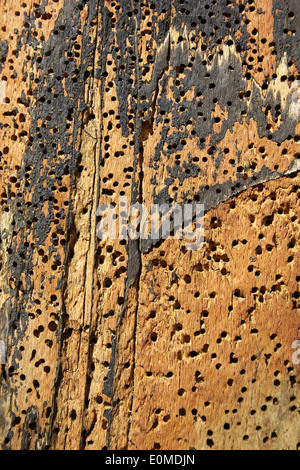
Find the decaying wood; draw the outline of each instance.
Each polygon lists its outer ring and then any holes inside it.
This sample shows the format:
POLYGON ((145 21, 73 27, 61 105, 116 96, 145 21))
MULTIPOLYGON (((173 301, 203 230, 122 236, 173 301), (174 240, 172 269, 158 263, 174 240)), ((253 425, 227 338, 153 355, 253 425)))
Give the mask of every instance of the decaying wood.
POLYGON ((0 419, 1 447, 7 449, 293 449, 299 448, 299 369, 292 346, 299 336, 299 207, 300 187, 299 164, 300 101, 299 8, 297 0, 206 0, 115 1, 97 0, 1 0, 0 51, 1 201, 0 339, 6 350, 6 361, 1 370, 0 419), (173 238, 145 243, 138 240, 99 239, 96 233, 99 204, 118 204, 120 196, 126 196, 130 204, 143 203, 149 211, 152 204, 200 202, 205 208, 205 243, 199 250, 187 250, 183 241, 173 238))

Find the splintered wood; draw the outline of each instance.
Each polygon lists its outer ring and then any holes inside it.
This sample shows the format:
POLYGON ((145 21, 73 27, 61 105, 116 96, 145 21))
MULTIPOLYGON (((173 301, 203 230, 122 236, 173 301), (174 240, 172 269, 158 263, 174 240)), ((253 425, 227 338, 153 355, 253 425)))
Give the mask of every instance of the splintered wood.
POLYGON ((300 447, 299 410, 299 286, 300 282, 299 221, 300 178, 299 173, 300 97, 299 0, 206 0, 117 1, 97 0, 1 0, 0 9, 0 211, 0 355, 1 359, 0 402, 0 432, 2 449, 126 449, 130 450, 247 449, 296 449, 300 447), (145 240, 119 236, 99 238, 99 206, 114 208, 118 225, 127 209, 118 205, 122 199, 130 205, 143 204, 150 215, 152 205, 204 204, 204 244, 192 251, 172 231, 169 237, 145 240))

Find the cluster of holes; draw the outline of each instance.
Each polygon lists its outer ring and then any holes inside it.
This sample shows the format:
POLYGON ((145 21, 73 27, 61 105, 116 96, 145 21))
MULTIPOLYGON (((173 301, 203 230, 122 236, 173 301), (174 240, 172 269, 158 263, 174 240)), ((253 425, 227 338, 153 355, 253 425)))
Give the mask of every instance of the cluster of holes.
MULTIPOLYGON (((199 312, 200 328, 192 332, 190 328, 184 319, 184 312, 189 315, 191 310, 185 310, 181 302, 180 296, 173 292, 168 295, 169 307, 173 309, 177 319, 180 311, 182 320, 172 323, 169 340, 177 347, 176 357, 178 361, 194 361, 189 363, 189 367, 195 367, 193 384, 189 383, 189 388, 185 386, 178 389, 177 396, 185 398, 172 415, 161 408, 155 411, 162 418, 161 423, 168 422, 173 419, 200 419, 205 423, 209 423, 209 413, 201 410, 210 409, 212 401, 208 400, 196 406, 186 406, 188 392, 196 393, 207 379, 203 375, 199 369, 199 358, 208 357, 216 371, 221 370, 225 361, 222 353, 218 352, 217 348, 225 342, 236 346, 244 340, 243 329, 249 324, 243 318, 240 322, 241 332, 231 338, 228 330, 222 330, 216 335, 215 346, 210 339, 206 341, 206 335, 209 330, 210 307, 199 312), (201 345, 196 347, 195 339, 201 339, 201 345)), ((250 373, 242 358, 235 350, 230 352, 227 366, 232 367, 233 375, 227 379, 227 388, 236 390, 242 378, 244 383, 240 387, 232 409, 224 411, 225 415, 232 413, 232 419, 225 419, 223 425, 224 432, 232 432, 233 427, 238 426, 242 428, 246 413, 253 419, 245 432, 241 434, 241 441, 246 442, 251 442, 253 429, 258 432, 261 443, 265 444, 269 441, 276 441, 280 435, 280 429, 274 429, 267 432, 259 422, 258 416, 274 412, 274 408, 280 404, 280 389, 284 384, 282 379, 284 371, 274 368, 269 380, 272 395, 268 396, 254 408, 249 407, 247 396, 256 382, 255 374, 251 377, 250 373)), ((261 218, 261 231, 257 231, 257 245, 254 244, 253 261, 247 268, 249 275, 255 274, 258 278, 261 274, 261 269, 257 269, 257 259, 265 253, 269 255, 278 249, 274 236, 271 242, 268 234, 273 231, 273 227, 277 222, 278 212, 274 208, 274 212, 261 218)), ((230 260, 238 255, 233 250, 243 250, 251 241, 241 237, 232 240, 230 257, 220 251, 216 243, 210 241, 207 259, 209 263, 198 263, 191 272, 202 273, 210 269, 209 262, 220 263, 226 267, 222 274, 226 275, 230 270, 230 260)), ((283 343, 278 337, 278 333, 271 333, 269 338, 268 349, 262 356, 255 351, 249 356, 250 368, 259 361, 269 370, 278 354, 282 354, 283 343)), ((275 283, 269 287, 257 284, 255 279, 250 293, 255 303, 259 304, 287 287, 282 275, 278 273, 275 277, 275 283)), ((156 348, 164 334, 159 332, 156 326, 159 322, 157 318, 159 311, 151 310, 147 318, 153 326, 150 335, 152 346, 156 348)), ((288 408, 289 414, 297 411, 293 389, 296 383, 295 378, 295 371, 290 361, 285 361, 286 371, 288 375, 291 389, 290 403, 288 408)), ((166 260, 166 250, 158 249, 152 259, 152 264, 158 269, 167 269, 174 270, 173 264, 169 266, 166 260)), ((247 296, 243 288, 235 288, 232 293, 233 299, 233 305, 228 305, 228 312, 233 312, 235 302, 244 302, 247 296)), ((295 236, 290 236, 285 242, 288 252, 287 262, 293 262, 294 252, 297 248, 297 240, 295 236)), ((265 333, 250 322, 246 332, 254 341, 265 333)), ((185 289, 194 285, 195 280, 193 275, 185 274, 180 277, 180 281, 185 289)), ((208 447, 214 448, 216 439, 213 429, 208 429, 206 443, 208 447)), ((212 216, 210 220, 210 226, 213 231, 223 226, 221 218, 212 216)), ((290 293, 294 303, 294 308, 299 308, 299 290, 290 293)), ((256 204, 260 193, 264 190, 263 185, 258 185, 253 193, 256 204)), ((164 377, 176 381, 176 369, 167 373, 164 377)), ((278 200, 276 192, 271 192, 266 198, 274 202, 278 200)), ((232 210, 237 209, 236 201, 228 201, 228 207, 232 210)), ((299 198, 300 194, 298 185, 294 185, 291 189, 299 198)), ((213 291, 207 294, 211 300, 217 298, 217 293, 213 291)), ((255 308, 251 307, 246 314, 251 318, 255 308)), ((202 299, 199 291, 193 293, 195 299, 202 299)), ((149 378, 153 377, 153 372, 149 369, 145 375, 149 378)), ((160 420, 156 418, 155 427, 159 426, 160 420)), ((290 211, 281 211, 284 215, 288 216, 290 211)), ((178 281, 171 281, 170 285, 178 284, 178 281)), ((296 282, 300 281, 300 276, 296 276, 296 282)))
MULTIPOLYGON (((103 170, 109 167, 108 158, 125 160, 128 150, 135 145, 134 139, 130 139, 119 148, 112 153, 112 136, 115 130, 121 128, 121 118, 112 107, 103 113, 104 131, 103 158, 101 165, 103 170)), ((111 245, 97 252, 97 258, 100 265, 109 260, 115 268, 114 273, 106 277, 98 287, 103 287, 105 292, 112 290, 113 281, 126 273, 125 257, 122 252, 115 250, 111 245)), ((181 346, 191 348, 194 339, 201 338, 206 335, 206 323, 210 315, 209 310, 203 309, 200 313, 199 327, 191 334, 187 334, 182 323, 178 322, 173 325, 170 339, 179 337, 181 346)), ((223 267, 219 270, 223 276, 228 275, 230 269, 228 265, 229 261, 227 254, 219 252, 218 247, 212 243, 209 248, 210 253, 207 257, 207 261, 223 267)), ((102 194, 109 199, 115 197, 120 183, 109 169, 107 173, 103 172, 101 188, 102 194)), ((187 108, 184 102, 185 89, 179 87, 183 81, 186 68, 191 67, 194 57, 188 66, 180 65, 177 70, 178 78, 178 95, 175 100, 178 106, 179 113, 184 116, 187 108)), ((201 354, 207 354, 209 350, 211 360, 217 370, 221 369, 222 365, 216 352, 211 352, 212 344, 204 343, 200 350, 190 349, 187 358, 196 358, 201 354)), ((15 111, 9 111, 15 120, 14 128, 15 132, 11 138, 13 142, 20 138, 28 136, 23 126, 26 122, 26 116, 22 113, 14 115, 15 111)), ((258 32, 254 27, 250 40, 252 48, 245 64, 250 72, 253 68, 254 56, 258 54, 259 46, 258 32)), ((199 24, 204 25, 215 17, 214 7, 217 3, 215 0, 209 4, 204 4, 205 14, 198 17, 198 23, 191 24, 195 29, 199 24)), ((45 329, 41 324, 32 333, 37 338, 42 338, 47 329, 54 334, 57 329, 58 323, 55 313, 45 329)), ((152 265, 174 272, 175 268, 164 259, 165 252, 161 251, 152 261, 152 265)), ((132 185, 134 170, 130 164, 123 167, 123 189, 132 185)), ((116 27, 120 6, 115 2, 111 2, 108 15, 110 19, 112 28, 116 27)), ((193 407, 190 411, 184 406, 179 406, 177 416, 184 419, 190 415, 196 419, 198 415, 198 409, 193 407)), ((129 107, 127 115, 129 132, 133 135, 135 131, 136 114, 135 110, 129 107)), ((9 181, 11 188, 10 197, 20 194, 20 184, 16 175, 11 175, 9 181)), ((52 235, 54 245, 65 245, 64 230, 55 228, 52 235)), ((223 13, 226 27, 230 29, 233 24, 240 24, 240 18, 234 18, 230 10, 223 13)), ((204 92, 197 92, 198 117, 206 123, 207 118, 202 111, 204 92)), ((270 252, 274 249, 274 245, 270 243, 263 247, 260 239, 255 250, 255 256, 259 257, 265 251, 270 252)), ((148 28, 152 28, 152 22, 149 17, 156 4, 152 4, 144 10, 142 18, 148 28)), ((113 104, 117 99, 114 87, 114 82, 110 80, 106 84, 105 90, 113 104)), ((147 62, 142 71, 142 76, 146 77, 151 70, 151 66, 154 62, 154 55, 148 50, 147 62)), ((268 291, 265 286, 253 287, 251 294, 259 300, 265 296, 268 291)), ((52 198, 53 208, 55 212, 55 225, 59 225, 62 216, 57 198, 52 198)), ((81 44, 75 43, 73 52, 68 53, 68 64, 80 57, 81 44)), ((194 375, 194 384, 191 388, 192 393, 197 391, 197 385, 205 381, 200 370, 196 369, 194 375)), ((42 133, 46 126, 51 125, 51 114, 41 126, 36 128, 37 138, 42 140, 42 133)), ((169 302, 176 311, 181 311, 183 307, 175 296, 169 295, 169 302)), ((39 98, 40 103, 51 104, 53 90, 49 89, 45 95, 39 98)), ((220 218, 212 217, 210 223, 211 229, 216 230, 222 227, 222 222, 220 218)), ((228 339, 229 333, 224 330, 219 332, 215 347, 228 339)), ((155 347, 159 342, 159 333, 153 328, 150 337, 150 343, 155 347)), ((243 291, 236 288, 233 292, 233 301, 242 301, 245 297, 243 291)), ((40 248, 38 254, 44 264, 49 263, 49 255, 44 248, 40 248)), ((25 170, 25 188, 30 186, 32 168, 28 166, 25 170)), ((182 284, 187 288, 193 283, 193 278, 189 273, 182 277, 182 284)), ((207 447, 214 447, 213 430, 207 429, 207 447)), ((208 156, 203 158, 203 163, 209 162, 216 152, 216 148, 212 145, 208 150, 208 156)), ((61 176, 56 177, 60 193, 66 193, 67 189, 61 176)), ((271 334, 271 341, 275 341, 273 350, 275 354, 282 346, 275 334, 271 334)), ((206 76, 208 90, 212 93, 216 86, 208 72, 206 76)), ((69 108, 67 118, 67 130, 71 130, 74 110, 69 108)), ((180 0, 181 6, 178 13, 189 16, 191 12, 185 5, 184 0, 180 0)), ((50 372, 43 359, 38 359, 34 364, 37 369, 43 367, 46 373, 50 372)), ((237 167, 237 173, 245 180, 248 176, 244 167, 240 163, 237 167)), ((154 413, 163 416, 163 422, 169 422, 171 418, 169 413, 164 414, 159 407, 154 413)), ((229 358, 229 362, 234 368, 239 362, 239 358, 232 352, 229 358)), ((246 245, 248 241, 244 239, 233 241, 232 249, 238 249, 240 245, 246 245)), ((42 20, 50 20, 51 14, 42 14, 36 9, 34 15, 42 20)), ((166 125, 170 122, 166 111, 161 110, 157 112, 166 125)), ((116 309, 109 308, 103 316, 109 321, 110 317, 115 317, 116 309)), ((280 371, 274 371, 274 387, 280 387, 280 371)), ((270 291, 277 292, 284 284, 279 278, 270 291)), ((264 227, 272 226, 275 217, 269 216, 264 219, 264 227)), ((247 391, 247 387, 242 387, 237 402, 241 404, 244 400, 243 396, 247 391)), ((55 271, 62 265, 61 259, 55 259, 51 267, 55 271)), ((258 151, 262 159, 268 159, 265 147, 261 146, 258 151)), ((71 78, 74 83, 78 82, 79 69, 75 68, 71 78)), ((2 150, 1 157, 9 155, 11 148, 6 145, 2 150)), ((275 429, 269 436, 265 436, 264 441, 278 438, 275 429)), ((239 93, 240 101, 250 98, 250 92, 239 93)), ((256 9, 254 0, 250 0, 248 9, 252 14, 256 9)), ((261 274, 252 264, 248 268, 249 273, 254 272, 257 277, 261 274)), ((136 62, 134 47, 128 51, 132 62, 136 62)), ((181 138, 179 146, 181 151, 187 144, 187 138, 181 138)), ((38 380, 34 380, 32 386, 29 390, 38 390, 40 385, 38 380)), ((267 403, 278 404, 278 399, 274 397, 267 397, 267 403)), ((175 165, 181 165, 181 153, 175 155, 175 165)), ((213 291, 208 293, 210 302, 216 299, 217 293, 213 291)), ((128 12, 128 19, 138 14, 138 8, 128 12)), ((207 265, 200 265, 195 268, 197 272, 202 272, 207 269, 207 265)), ((166 379, 172 380, 175 372, 169 371, 164 375, 166 379)), ((226 420, 223 427, 225 431, 230 430, 232 424, 226 420)), ((275 120, 280 120, 281 111, 277 104, 275 120)), ((178 397, 183 397, 187 391, 181 387, 178 391, 178 397)), ((70 415, 71 420, 77 420, 76 410, 71 410, 70 415)), ((296 77, 281 76, 282 81, 293 81, 296 77)), ((156 316, 156 310, 150 310, 149 319, 154 320, 156 316)), ((27 221, 29 228, 38 220, 34 217, 27 221)), ((120 308, 123 304, 124 298, 119 296, 116 303, 120 308)), ((116 46, 115 51, 118 61, 121 57, 121 50, 116 46)), ((53 340, 46 338, 45 343, 50 349, 53 344, 53 340)), ((294 249, 297 240, 290 240, 289 249, 294 249)), ((29 107, 32 94, 30 90, 25 106, 29 107)), ((256 335, 260 334, 256 328, 251 328, 250 335, 256 335)), ((179 350, 176 358, 181 361, 185 355, 179 350)), ((103 404, 102 396, 97 396, 95 400, 97 404, 103 404)), ((272 53, 276 55, 275 44, 269 43, 272 53)), ((209 49, 208 42, 201 47, 203 53, 209 49)), ((227 381, 228 387, 232 387, 235 379, 231 378, 227 381)), ((67 71, 65 76, 56 76, 57 81, 68 78, 67 71)), ((1 198, 5 202, 8 198, 8 194, 4 191, 1 198)), ((109 351, 112 347, 112 343, 108 341, 104 344, 109 351)), ((153 449, 161 449, 160 443, 154 442, 153 449)), ((40 147, 46 156, 47 150, 41 141, 40 147)), ((30 135, 28 145, 33 148, 33 137, 30 135)), ((211 401, 205 401, 203 405, 208 409, 211 405, 211 401)), ((245 10, 244 5, 239 5, 239 11, 241 15, 245 10)), ((59 133, 59 129, 53 125, 52 130, 53 134, 59 133)), ((295 301, 299 298, 299 293, 295 290, 293 297, 295 301)), ((264 404, 260 407, 263 412, 267 410, 269 405, 264 404)), ((228 161, 233 166, 238 164, 233 158, 228 161)), ((195 292, 194 296, 196 300, 201 297, 200 292, 195 292)), ((84 167, 79 164, 78 173, 83 173, 84 167)), ((251 355, 251 362, 257 361, 257 355, 251 355)), ((235 209, 235 202, 230 202, 230 210, 235 209)), ((20 417, 15 417, 15 425, 20 424, 20 417)), ((186 41, 183 36, 178 36, 178 42, 186 41)), ((32 360, 36 359, 36 351, 32 350, 32 360)), ((20 374, 20 380, 26 381, 25 374, 20 374)), ((63 29, 62 25, 54 34, 58 35, 63 29)), ((109 361, 104 361, 103 366, 108 369, 109 361)), ((205 415, 199 416, 204 423, 207 419, 205 415)), ((102 74, 102 78, 108 78, 108 71, 102 74)), ((103 430, 107 425, 107 421, 103 420, 102 425, 103 430)), ((246 75, 247 81, 252 77, 249 71, 246 75)), ((220 123, 221 119, 218 115, 214 123, 220 123)), ((249 415, 254 416, 257 410, 251 410, 249 415)), ((241 337, 236 335, 235 342, 241 341, 241 337)), ((231 47, 233 41, 229 40, 225 43, 231 47)), ((37 57, 37 64, 41 63, 43 58, 37 57)), ((230 149, 224 148, 224 155, 228 154, 230 149)), ((294 257, 291 255, 287 261, 292 262, 294 257)), ((130 364, 125 362, 124 368, 129 368, 130 364)), ((112 60, 107 62, 109 67, 113 65, 112 60)), ((244 435, 243 440, 248 440, 250 436, 244 435)), ((226 106, 231 107, 233 102, 229 101, 226 106)), ((238 409, 234 408, 231 413, 236 414, 238 409)), ((30 426, 34 429, 36 425, 33 421, 30 426)), ((263 44, 267 41, 263 38, 259 40, 263 44)), ((129 84, 133 85, 133 79, 129 78, 129 84)), ((266 361, 270 361, 270 355, 266 355, 266 361)), ((244 376, 245 370, 241 369, 240 374, 244 376)), ((266 113, 272 111, 267 105, 266 113)), ((148 371, 147 376, 152 377, 152 372, 148 371)), ((227 1, 228 6, 232 6, 232 1, 227 1)), ((3 81, 7 81, 8 77, 2 76, 3 81)), ((233 307, 229 305, 228 312, 232 311, 233 307)), ((257 56, 258 62, 262 62, 262 58, 257 56)), ((189 175, 190 169, 186 168, 185 172, 189 175)), ((116 67, 111 67, 112 71, 116 72, 116 67)), ((175 185, 173 189, 175 193, 178 189, 175 185)), ((91 363, 91 371, 96 366, 91 363)), ((36 314, 39 315, 40 309, 36 309, 36 314)), ((53 69, 49 69, 48 73, 53 73, 53 69)), ((240 187, 238 182, 234 190, 240 187)), ((50 408, 46 412, 50 417, 50 408)), ((10 373, 15 374, 14 370, 10 369, 10 373)), ((289 410, 294 411, 294 404, 289 410)), ((213 103, 219 102, 215 97, 213 103)), ((219 29, 215 24, 214 31, 219 29)), ((208 56, 208 60, 212 60, 212 56, 208 56)), ((208 63, 204 59, 203 66, 208 63)), ((246 113, 242 109, 241 116, 246 113)), ((75 255, 71 251, 70 258, 75 255)), ((167 10, 161 10, 164 15, 167 10)), ((21 12, 15 12, 17 17, 21 12)), ((260 66, 257 71, 263 71, 260 66)), ((140 101, 146 100, 146 95, 140 101)), ((173 148, 170 143, 169 151, 173 148)), ((53 189, 57 189, 53 182, 53 189)), ((153 427, 157 427, 157 420, 153 427)), ((283 149, 282 156, 286 155, 283 149)), ((55 295, 52 300, 56 302, 55 295)), ((220 39, 219 46, 223 43, 220 39)), ((69 205, 65 200, 64 205, 69 205)), ((186 313, 191 313, 187 308, 186 313)), ((293 21, 293 15, 289 16, 293 21)), ((15 170, 21 170, 17 166, 15 170)), ((291 402, 295 400, 291 396, 291 402)), ((191 119, 188 123, 193 124, 191 119)), ((220 47, 220 56, 222 51, 220 47)))

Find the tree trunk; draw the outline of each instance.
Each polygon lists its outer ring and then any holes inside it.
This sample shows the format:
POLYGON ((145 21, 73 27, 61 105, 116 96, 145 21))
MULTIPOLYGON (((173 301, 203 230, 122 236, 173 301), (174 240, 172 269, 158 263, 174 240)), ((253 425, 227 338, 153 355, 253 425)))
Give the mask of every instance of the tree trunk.
POLYGON ((1 205, 1 281, 0 340, 1 356, 0 438, 2 449, 296 449, 299 444, 299 350, 299 205, 300 187, 299 164, 300 103, 299 96, 299 1, 267 0, 156 0, 143 2, 119 0, 2 0, 0 41, 1 205), (172 235, 155 239, 100 235, 100 205, 113 205, 119 226, 126 207, 120 207, 120 197, 130 205, 141 204, 149 211, 154 204, 204 205, 204 243, 196 249, 188 249, 185 239, 172 235))

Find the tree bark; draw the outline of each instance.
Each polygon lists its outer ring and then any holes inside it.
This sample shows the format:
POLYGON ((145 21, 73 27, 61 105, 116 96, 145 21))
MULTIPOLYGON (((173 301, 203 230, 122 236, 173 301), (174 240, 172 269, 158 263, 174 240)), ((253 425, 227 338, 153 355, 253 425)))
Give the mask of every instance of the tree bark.
POLYGON ((1 213, 0 347, 2 356, 0 391, 0 438, 2 449, 296 449, 299 445, 299 266, 299 134, 300 130, 299 67, 299 6, 297 0, 206 0, 112 1, 97 0, 2 0, 0 37, 1 213), (204 244, 198 249, 188 250, 185 240, 171 236, 166 239, 99 238, 99 205, 114 205, 119 223, 122 217, 119 198, 127 198, 128 205, 144 204, 150 214, 151 204, 204 204, 204 244))

